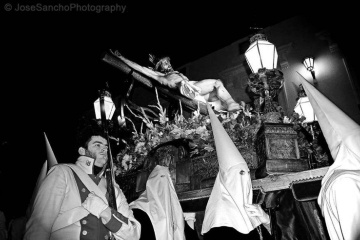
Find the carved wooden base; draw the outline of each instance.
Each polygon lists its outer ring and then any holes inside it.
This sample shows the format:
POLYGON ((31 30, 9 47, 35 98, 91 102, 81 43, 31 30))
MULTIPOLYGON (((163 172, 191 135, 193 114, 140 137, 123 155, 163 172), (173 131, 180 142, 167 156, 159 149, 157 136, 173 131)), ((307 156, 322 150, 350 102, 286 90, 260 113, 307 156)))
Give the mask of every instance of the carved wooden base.
MULTIPOLYGON (((321 181, 322 177, 325 175, 329 168, 330 167, 325 167, 316 169, 293 173, 284 174, 280 175, 269 176, 265 178, 260 179, 252 180, 253 194, 254 198, 254 202, 261 203, 263 202, 263 197, 260 197, 260 199, 255 199, 260 195, 256 192, 259 191, 265 194, 291 188, 293 184, 306 182, 306 184, 310 184, 314 181, 321 181)), ((212 190, 212 187, 203 189, 176 193, 182 205, 187 208, 194 210, 190 203, 194 202, 201 203, 207 202, 212 190)), ((200 207, 201 211, 204 207, 200 207)))
POLYGON ((264 165, 257 169, 255 173, 255 178, 257 179, 265 177, 272 174, 283 174, 287 173, 304 171, 309 170, 309 166, 307 160, 305 159, 279 159, 274 160, 270 159, 264 163, 264 165))
POLYGON ((255 178, 262 178, 267 176, 270 174, 298 172, 311 169, 310 168, 306 159, 301 159, 300 157, 297 136, 292 124, 264 123, 261 127, 257 134, 256 143, 256 150, 259 160, 259 166, 255 174, 255 178))

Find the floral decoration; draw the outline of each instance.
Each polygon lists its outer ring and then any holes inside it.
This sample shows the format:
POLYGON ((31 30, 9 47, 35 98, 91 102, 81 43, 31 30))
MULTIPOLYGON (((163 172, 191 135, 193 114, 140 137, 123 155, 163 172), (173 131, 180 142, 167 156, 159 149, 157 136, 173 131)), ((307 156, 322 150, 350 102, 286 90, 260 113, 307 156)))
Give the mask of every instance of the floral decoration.
POLYGON ((285 116, 283 120, 285 124, 286 123, 292 123, 294 129, 298 135, 298 144, 301 158, 310 159, 312 168, 324 167, 329 165, 332 158, 329 152, 328 147, 324 139, 322 139, 323 135, 319 125, 317 122, 311 123, 305 123, 304 120, 307 119, 303 116, 300 116, 297 112, 293 112, 292 116, 289 118, 285 116))
MULTIPOLYGON (((189 156, 193 157, 215 152, 215 146, 209 116, 200 114, 200 108, 193 112, 189 118, 183 117, 182 107, 180 101, 180 113, 176 114, 173 120, 169 121, 165 109, 161 106, 156 88, 155 89, 157 101, 157 105, 149 105, 149 107, 153 107, 157 109, 159 113, 158 117, 158 121, 154 122, 149 119, 143 109, 141 115, 134 113, 129 107, 128 109, 134 117, 141 119, 142 123, 141 127, 139 131, 135 128, 135 125, 129 117, 125 118, 132 123, 133 129, 133 134, 131 139, 123 140, 126 147, 117 154, 115 163, 117 166, 116 175, 132 172, 142 165, 147 155, 152 149, 160 144, 177 139, 182 138, 189 139, 191 151, 189 156)), ((260 121, 258 116, 254 115, 249 111, 253 110, 245 103, 241 101, 241 110, 234 113, 222 112, 217 115, 220 121, 231 138, 242 154, 246 154, 249 149, 252 149, 253 141, 257 131, 260 126, 260 121)))
MULTIPOLYGON (((131 139, 123 140, 125 147, 116 156, 116 175, 132 173, 141 167, 150 151, 160 144, 177 139, 183 138, 189 139, 191 151, 189 156, 194 157, 206 155, 213 155, 216 153, 212 129, 209 116, 200 114, 200 108, 193 112, 188 119, 183 116, 181 103, 179 100, 180 112, 175 115, 174 119, 170 121, 167 116, 166 111, 161 105, 158 96, 157 89, 155 88, 157 101, 157 105, 148 105, 158 110, 158 118, 156 122, 150 120, 143 109, 141 115, 134 113, 129 107, 128 109, 134 117, 141 119, 142 123, 139 131, 136 129, 135 125, 129 117, 125 117, 133 125, 133 133, 131 139)), ((254 145, 256 134, 260 128, 262 122, 266 121, 284 123, 290 123, 294 124, 294 128, 298 133, 299 147, 302 157, 308 158, 311 154, 318 163, 317 167, 322 164, 326 165, 328 158, 325 152, 316 141, 320 128, 317 129, 318 133, 313 139, 309 140, 305 137, 304 133, 311 133, 312 126, 302 123, 305 119, 294 112, 290 118, 279 112, 260 115, 259 113, 254 112, 250 105, 241 102, 241 110, 232 113, 226 112, 221 112, 216 115, 226 131, 246 161, 250 169, 257 169, 257 163, 255 149, 254 145)))

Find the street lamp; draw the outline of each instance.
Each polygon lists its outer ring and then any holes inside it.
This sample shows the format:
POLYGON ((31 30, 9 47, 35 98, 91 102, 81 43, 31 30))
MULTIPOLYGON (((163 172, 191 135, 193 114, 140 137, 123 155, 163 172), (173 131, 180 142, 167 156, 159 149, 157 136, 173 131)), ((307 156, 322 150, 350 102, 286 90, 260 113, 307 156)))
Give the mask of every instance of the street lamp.
POLYGON ((101 116, 102 108, 100 102, 102 98, 104 102, 103 106, 104 106, 105 115, 105 119, 107 120, 111 120, 113 115, 115 111, 115 105, 112 100, 111 98, 111 94, 107 90, 104 90, 100 91, 100 96, 94 103, 94 107, 95 111, 96 119, 100 120, 102 118, 101 116))
POLYGON ((313 78, 313 80, 316 80, 315 76, 314 67, 314 58, 310 56, 308 57, 307 57, 303 59, 303 63, 306 69, 311 72, 311 74, 313 78))
POLYGON ((275 100, 278 94, 278 90, 282 88, 284 82, 283 73, 276 69, 277 65, 278 57, 277 51, 273 43, 268 42, 265 35, 259 33, 250 38, 250 47, 246 50, 245 55, 246 60, 252 72, 253 73, 249 75, 249 79, 248 83, 250 91, 256 95, 256 98, 254 102, 255 110, 259 112, 262 105, 264 105, 263 113, 273 112, 277 112, 276 105, 277 107, 278 103, 274 104, 274 100, 275 100))
POLYGON ((275 69, 277 66, 278 55, 275 47, 273 43, 268 42, 266 36, 263 34, 256 34, 250 38, 250 43, 251 43, 249 47, 246 51, 245 53, 245 57, 250 68, 253 73, 255 73, 259 71, 259 69, 263 68, 270 69, 275 69))
POLYGON ((315 121, 317 121, 317 119, 312 106, 301 84, 300 83, 299 88, 300 90, 298 94, 298 98, 297 103, 294 109, 294 111, 300 115, 300 116, 304 116, 306 119, 303 121, 306 123, 311 123, 315 121))
MULTIPOLYGON (((105 134, 106 139, 108 143, 108 160, 105 169, 106 178, 107 182, 107 190, 109 194, 109 206, 117 210, 115 191, 115 181, 113 173, 114 166, 113 161, 110 144, 110 140, 108 130, 108 121, 110 121, 115 111, 115 105, 111 99, 111 95, 107 89, 103 89, 103 90, 99 91, 99 97, 94 103, 94 107, 95 111, 96 119, 101 122, 102 127, 105 134)), ((106 83, 107 88, 108 87, 106 83)))

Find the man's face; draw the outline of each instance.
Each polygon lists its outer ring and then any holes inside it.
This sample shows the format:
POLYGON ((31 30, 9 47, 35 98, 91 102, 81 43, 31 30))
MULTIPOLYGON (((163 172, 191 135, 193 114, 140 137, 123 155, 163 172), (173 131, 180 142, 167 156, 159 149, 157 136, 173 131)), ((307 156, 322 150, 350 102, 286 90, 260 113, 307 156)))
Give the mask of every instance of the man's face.
POLYGON ((94 164, 95 165, 102 168, 107 161, 107 156, 108 147, 107 140, 100 136, 92 136, 91 140, 89 141, 87 149, 85 151, 85 156, 95 159, 94 164))

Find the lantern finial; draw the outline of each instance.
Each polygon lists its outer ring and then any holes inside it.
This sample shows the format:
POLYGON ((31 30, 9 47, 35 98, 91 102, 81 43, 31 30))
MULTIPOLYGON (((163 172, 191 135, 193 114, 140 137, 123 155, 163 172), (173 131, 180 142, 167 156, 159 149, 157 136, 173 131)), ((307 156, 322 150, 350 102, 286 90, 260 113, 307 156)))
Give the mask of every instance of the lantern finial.
POLYGON ((259 34, 256 34, 250 38, 250 43, 253 43, 254 41, 261 40, 267 41, 267 38, 265 34, 257 33, 259 34))

